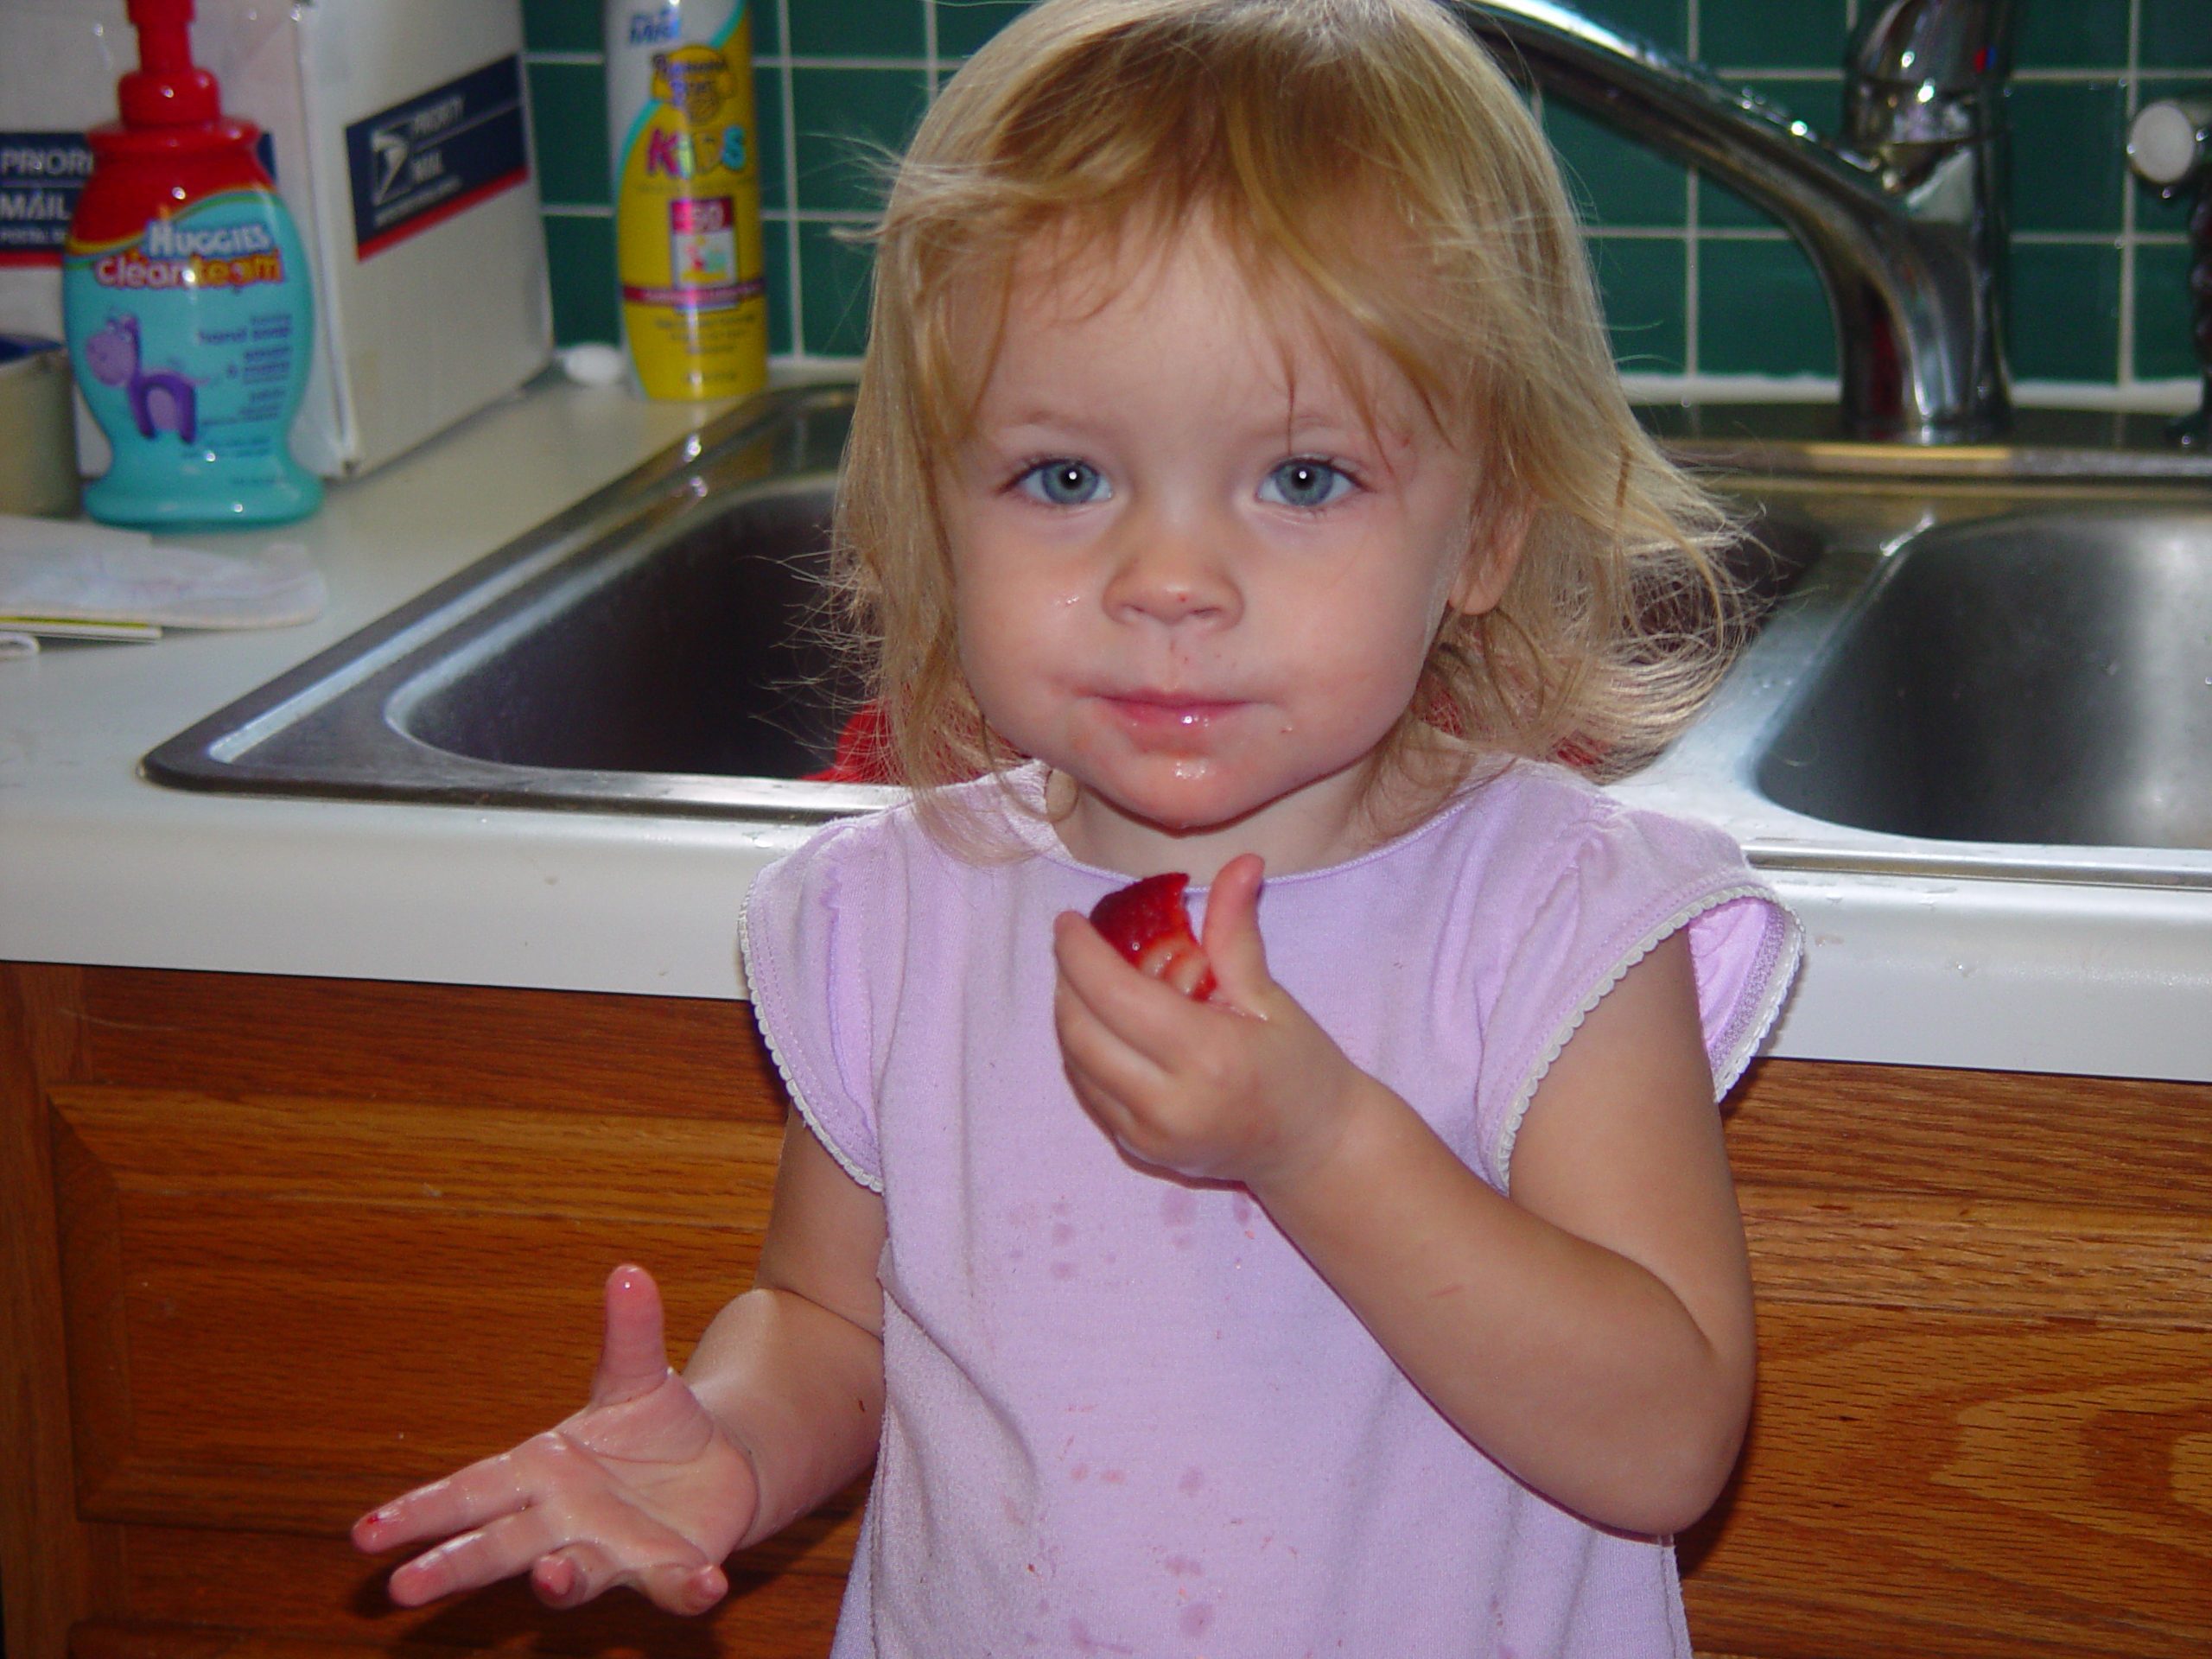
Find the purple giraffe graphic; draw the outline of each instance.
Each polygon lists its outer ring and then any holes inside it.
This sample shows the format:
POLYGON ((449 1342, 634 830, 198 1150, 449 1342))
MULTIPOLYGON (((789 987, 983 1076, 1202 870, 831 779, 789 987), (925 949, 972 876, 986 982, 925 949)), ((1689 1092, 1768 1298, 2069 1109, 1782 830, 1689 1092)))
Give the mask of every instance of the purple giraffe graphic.
POLYGON ((130 314, 112 314, 105 325, 85 341, 84 356, 88 371, 103 385, 124 388, 134 421, 142 436, 151 441, 160 430, 174 430, 185 444, 194 441, 196 428, 196 397, 194 382, 177 371, 143 371, 140 363, 141 349, 138 318, 130 314))

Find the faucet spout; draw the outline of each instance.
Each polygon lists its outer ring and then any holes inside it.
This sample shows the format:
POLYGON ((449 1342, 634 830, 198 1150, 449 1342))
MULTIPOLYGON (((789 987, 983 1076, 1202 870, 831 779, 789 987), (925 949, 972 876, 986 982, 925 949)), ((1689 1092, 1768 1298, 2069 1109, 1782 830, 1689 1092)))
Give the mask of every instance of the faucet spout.
POLYGON ((1699 65, 1548 0, 1446 0, 1467 28, 1539 85, 1681 160, 1704 168, 1776 216, 1808 252, 1829 298, 1837 328, 1842 426, 1851 437, 1921 444, 1971 442, 1997 435, 2010 423, 2009 384, 2002 351, 2006 235, 2002 85, 2006 68, 2012 0, 1878 0, 1855 29, 1846 67, 1848 145, 1829 142, 1765 100, 1728 86, 1699 65))

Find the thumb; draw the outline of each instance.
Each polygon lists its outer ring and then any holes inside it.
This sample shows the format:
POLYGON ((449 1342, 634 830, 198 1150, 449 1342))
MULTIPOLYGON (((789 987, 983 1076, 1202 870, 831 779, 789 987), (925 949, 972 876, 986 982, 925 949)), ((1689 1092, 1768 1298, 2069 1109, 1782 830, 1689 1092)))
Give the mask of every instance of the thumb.
POLYGON ((626 1263, 612 1271, 605 1284, 605 1320, 601 1355, 592 1383, 592 1405, 601 1407, 620 1404, 657 1387, 668 1374, 662 1304, 655 1281, 642 1267, 626 1263))
POLYGON ((1256 913, 1264 871, 1264 861, 1255 854, 1244 854, 1225 864, 1210 886, 1205 906, 1202 944, 1225 1001, 1250 1012, 1259 1008, 1261 995, 1272 986, 1256 913))

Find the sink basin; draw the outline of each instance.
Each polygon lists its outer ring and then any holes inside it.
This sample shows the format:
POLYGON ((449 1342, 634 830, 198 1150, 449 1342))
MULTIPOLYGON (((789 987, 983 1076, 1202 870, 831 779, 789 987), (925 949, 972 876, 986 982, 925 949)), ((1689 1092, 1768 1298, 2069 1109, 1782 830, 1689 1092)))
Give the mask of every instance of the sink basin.
POLYGON ((843 721, 858 702, 857 678, 836 659, 823 634, 830 503, 849 414, 849 391, 821 387, 758 400, 307 663, 160 746, 141 765, 152 780, 179 788, 492 805, 528 805, 814 820, 879 804, 884 791, 798 781, 829 761, 843 721))
MULTIPOLYGON (((2212 504, 2175 505, 2174 483, 1752 475, 1720 477, 1750 521, 1732 559, 1751 586, 1763 625, 1707 714, 1647 770, 1611 787, 1625 799, 1719 823, 1770 869, 2212 887, 2212 504)), ((141 765, 154 781, 195 790, 695 816, 800 825, 883 804, 889 791, 805 779, 826 763, 860 689, 825 642, 827 514, 851 408, 849 388, 817 386, 758 399, 399 609, 160 746, 141 765)))
POLYGON ((1900 547, 1840 628, 1756 766, 1757 787, 1775 803, 1819 820, 1899 836, 1959 842, 2212 849, 2212 510, 2143 507, 2010 514, 1931 529, 1900 547))
POLYGON ((435 664, 402 680, 385 706, 397 733, 435 752, 520 768, 600 772, 700 773, 794 779, 827 764, 843 720, 860 702, 859 680, 839 663, 823 636, 832 480, 804 476, 774 486, 736 492, 709 515, 639 543, 568 562, 555 575, 442 639, 435 664))
MULTIPOLYGON (((737 413, 676 455, 663 458, 152 752, 143 768, 155 781, 185 788, 806 821, 868 809, 890 798, 885 790, 804 781, 831 760, 839 728, 860 699, 860 682, 826 642, 828 515, 850 404, 845 388, 784 393, 737 413)), ((1756 518, 1731 556, 1759 613, 1770 608, 1823 550, 1819 529, 1785 505, 1756 518)))

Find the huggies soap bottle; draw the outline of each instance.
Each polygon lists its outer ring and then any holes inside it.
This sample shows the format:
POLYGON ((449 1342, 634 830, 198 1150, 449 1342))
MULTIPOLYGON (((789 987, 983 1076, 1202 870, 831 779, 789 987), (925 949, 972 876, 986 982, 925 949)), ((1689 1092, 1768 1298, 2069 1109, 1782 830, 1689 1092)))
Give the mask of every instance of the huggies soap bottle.
POLYGON ((756 118, 752 82, 751 24, 746 0, 606 0, 605 18, 618 265, 624 336, 637 382, 646 396, 664 399, 703 399, 750 395, 767 383, 767 331, 756 118))
POLYGON ((140 43, 140 67, 118 81, 119 122, 91 130, 95 164, 71 222, 63 265, 65 326, 79 386, 115 451, 111 469, 85 489, 86 507, 99 520, 132 525, 268 524, 301 518, 321 505, 321 483, 292 460, 288 439, 306 384, 313 338, 312 284, 304 248, 255 150, 257 127, 221 115, 214 78, 191 62, 188 33, 193 0, 128 0, 140 43))

